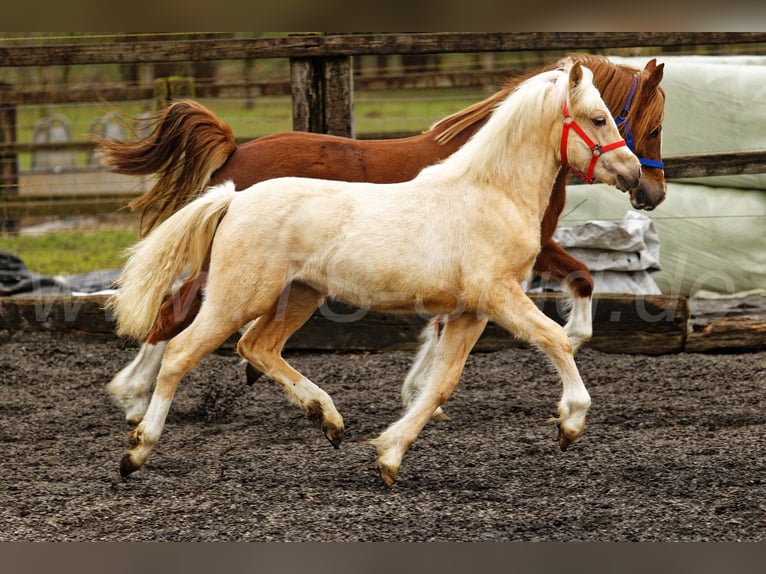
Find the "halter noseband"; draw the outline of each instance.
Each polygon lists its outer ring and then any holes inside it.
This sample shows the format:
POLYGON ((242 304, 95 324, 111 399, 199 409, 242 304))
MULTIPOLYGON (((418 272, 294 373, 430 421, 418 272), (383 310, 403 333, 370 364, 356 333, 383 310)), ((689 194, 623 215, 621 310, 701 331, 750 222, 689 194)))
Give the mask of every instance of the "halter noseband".
POLYGON ((570 168, 572 171, 585 180, 586 183, 591 184, 596 180, 593 176, 596 164, 600 156, 604 153, 627 145, 626 140, 620 140, 609 144, 605 146, 601 146, 593 142, 580 126, 576 123, 574 119, 570 114, 565 100, 562 107, 564 126, 562 134, 561 147, 561 160, 563 165, 570 168), (592 155, 590 163, 586 175, 579 171, 568 163, 567 154, 567 146, 569 130, 571 128, 576 132, 586 145, 591 149, 592 155))
POLYGON ((654 160, 638 156, 634 147, 633 134, 628 117, 634 96, 637 88, 638 80, 638 76, 634 75, 632 86, 625 104, 620 114, 614 119, 618 128, 624 124, 623 130, 628 148, 637 156, 640 162, 641 166, 660 169, 664 169, 664 163, 659 160, 654 160))

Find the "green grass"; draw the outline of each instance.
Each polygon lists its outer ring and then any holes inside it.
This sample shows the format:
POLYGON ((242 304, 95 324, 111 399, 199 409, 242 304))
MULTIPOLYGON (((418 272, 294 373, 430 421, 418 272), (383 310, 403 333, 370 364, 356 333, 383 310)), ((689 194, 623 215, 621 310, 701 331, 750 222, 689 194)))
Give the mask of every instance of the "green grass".
POLYGON ((105 269, 120 268, 125 260, 124 253, 127 248, 138 240, 138 231, 114 230, 100 230, 98 231, 73 231, 50 233, 37 236, 26 235, 14 236, 0 235, 0 251, 12 253, 20 257, 31 272, 49 275, 64 275, 84 273, 105 269))

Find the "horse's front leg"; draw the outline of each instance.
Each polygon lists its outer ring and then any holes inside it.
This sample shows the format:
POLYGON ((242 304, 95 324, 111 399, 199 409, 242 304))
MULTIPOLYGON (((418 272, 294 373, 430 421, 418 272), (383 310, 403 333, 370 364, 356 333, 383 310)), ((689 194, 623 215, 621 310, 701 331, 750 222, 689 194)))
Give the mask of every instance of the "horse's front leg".
POLYGON ((420 390, 401 419, 391 425, 378 437, 369 442, 377 447, 378 462, 381 478, 390 486, 395 481, 404 455, 434 412, 450 395, 458 383, 468 355, 486 326, 487 320, 470 313, 466 313, 456 318, 444 318, 440 334, 431 353, 430 365, 426 372, 420 390))
POLYGON ((523 291, 518 283, 511 283, 492 289, 490 299, 485 309, 492 320, 521 339, 537 345, 550 358, 561 378, 563 390, 558 406, 559 416, 551 421, 559 424, 559 445, 563 451, 581 435, 584 429, 586 416, 591 402, 589 394, 583 383, 573 357, 572 345, 562 327, 543 313, 523 291))
POLYGON ((564 328, 575 352, 592 337, 592 296, 594 285, 593 279, 586 265, 570 255, 550 238, 543 246, 534 264, 534 272, 539 276, 559 282, 566 288, 569 293, 571 306, 568 318, 564 328))

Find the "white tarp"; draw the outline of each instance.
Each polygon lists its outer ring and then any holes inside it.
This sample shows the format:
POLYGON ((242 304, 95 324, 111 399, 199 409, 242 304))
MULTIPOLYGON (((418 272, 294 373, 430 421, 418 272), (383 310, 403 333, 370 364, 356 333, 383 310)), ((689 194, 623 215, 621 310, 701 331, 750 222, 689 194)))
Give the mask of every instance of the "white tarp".
MULTIPOLYGON (((732 293, 766 287, 766 192, 731 188, 719 188, 691 184, 669 183, 666 200, 653 211, 647 214, 651 219, 660 241, 660 270, 651 275, 662 293, 689 296, 702 289, 723 293, 732 293)), ((568 186, 567 201, 559 226, 579 225, 592 220, 622 221, 626 210, 632 210, 627 195, 611 187, 597 184, 568 186)))

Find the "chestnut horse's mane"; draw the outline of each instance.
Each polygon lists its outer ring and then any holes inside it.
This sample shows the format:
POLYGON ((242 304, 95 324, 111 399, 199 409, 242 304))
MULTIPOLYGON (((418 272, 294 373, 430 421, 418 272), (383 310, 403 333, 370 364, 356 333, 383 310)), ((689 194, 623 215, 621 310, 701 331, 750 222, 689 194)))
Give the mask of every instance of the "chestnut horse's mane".
MULTIPOLYGON (((433 137, 436 142, 443 145, 450 141, 463 131, 479 122, 483 122, 492 112, 499 103, 505 99, 514 88, 530 76, 558 67, 559 63, 508 80, 500 90, 484 100, 445 117, 432 125, 428 132, 435 132, 433 137)), ((595 55, 571 54, 570 57, 590 68, 599 80, 599 86, 603 100, 608 103, 616 100, 615 94, 618 94, 621 102, 624 96, 630 89, 633 78, 640 71, 627 66, 613 64, 606 57, 595 55)), ((628 117, 637 138, 634 146, 639 147, 642 142, 639 138, 643 138, 655 127, 659 127, 662 120, 662 109, 664 105, 664 97, 654 97, 646 103, 641 115, 635 113, 642 99, 650 96, 642 94, 641 81, 628 117), (656 126, 646 126, 648 122, 655 121, 658 116, 660 119, 656 126)), ((611 109, 613 114, 619 114, 621 109, 611 109)), ((662 93, 661 87, 657 90, 662 93)))

